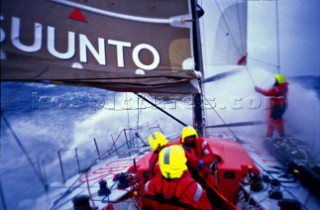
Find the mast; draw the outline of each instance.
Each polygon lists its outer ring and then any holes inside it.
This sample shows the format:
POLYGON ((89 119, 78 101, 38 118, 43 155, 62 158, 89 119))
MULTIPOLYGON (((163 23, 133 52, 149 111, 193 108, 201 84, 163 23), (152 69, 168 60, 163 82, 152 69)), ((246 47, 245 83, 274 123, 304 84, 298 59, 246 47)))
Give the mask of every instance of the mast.
MULTIPOLYGON (((194 66, 195 70, 200 71, 202 75, 204 75, 201 49, 200 33, 199 20, 197 9, 197 4, 198 6, 197 0, 191 0, 192 16, 193 21, 192 22, 192 28, 193 46, 194 62, 194 66)), ((203 102, 202 95, 200 94, 195 94, 193 97, 193 126, 197 131, 200 136, 203 136, 204 134, 205 121, 204 118, 203 102)), ((198 79, 199 84, 201 92, 202 92, 202 86, 201 79, 198 79)))
MULTIPOLYGON (((197 9, 197 0, 191 0, 192 14, 193 19, 192 24, 193 49, 195 66, 195 70, 199 71, 204 76, 203 65, 200 35, 199 19, 197 9)), ((204 136, 205 132, 204 133, 205 122, 203 106, 203 99, 201 94, 203 89, 202 86, 201 79, 198 79, 199 85, 201 90, 200 94, 195 94, 193 97, 193 126, 197 131, 200 136, 204 136)))

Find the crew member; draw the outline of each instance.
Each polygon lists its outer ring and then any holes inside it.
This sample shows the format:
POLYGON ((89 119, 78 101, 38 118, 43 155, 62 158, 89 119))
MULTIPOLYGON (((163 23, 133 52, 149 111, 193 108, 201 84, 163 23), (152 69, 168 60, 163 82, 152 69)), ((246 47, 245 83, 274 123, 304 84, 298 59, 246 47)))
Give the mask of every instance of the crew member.
POLYGON ((206 195, 206 193, 198 183, 194 181, 186 165, 187 160, 185 156, 185 150, 179 145, 171 145, 161 150, 159 154, 159 161, 160 173, 158 174, 145 184, 145 188, 141 200, 142 208, 145 209, 164 210, 162 209, 171 210, 193 209, 206 210, 210 210, 212 209, 209 201, 206 195))
POLYGON ((213 153, 207 141, 201 137, 199 137, 196 130, 192 126, 188 126, 183 128, 180 140, 180 142, 185 150, 186 157, 188 161, 187 162, 188 167, 191 173, 193 178, 202 185, 202 187, 206 190, 211 204, 213 208, 218 208, 225 204, 222 197, 224 196, 222 192, 218 187, 213 173, 215 172, 214 170, 217 163, 218 159, 213 153))
POLYGON ((279 136, 283 138, 285 135, 284 125, 282 117, 286 110, 287 106, 287 102, 288 84, 286 81, 285 76, 282 74, 278 74, 276 75, 275 76, 275 83, 271 89, 267 90, 257 87, 255 87, 255 91, 267 96, 271 97, 270 100, 270 108, 268 114, 268 116, 266 134, 267 137, 272 138, 274 131, 274 129, 277 129, 279 136))
POLYGON ((149 174, 150 178, 154 177, 156 174, 157 173, 161 173, 159 172, 158 157, 159 153, 168 143, 168 141, 164 134, 163 134, 160 132, 154 132, 153 134, 149 136, 148 141, 150 146, 153 151, 149 161, 149 174))
POLYGON ((183 146, 188 152, 188 153, 192 152, 192 154, 195 154, 198 159, 198 163, 193 161, 192 166, 192 168, 198 168, 200 171, 203 166, 211 167, 209 166, 214 162, 215 158, 215 156, 212 151, 207 141, 200 137, 198 135, 196 131, 193 127, 189 126, 183 128, 181 136, 180 142, 183 146))

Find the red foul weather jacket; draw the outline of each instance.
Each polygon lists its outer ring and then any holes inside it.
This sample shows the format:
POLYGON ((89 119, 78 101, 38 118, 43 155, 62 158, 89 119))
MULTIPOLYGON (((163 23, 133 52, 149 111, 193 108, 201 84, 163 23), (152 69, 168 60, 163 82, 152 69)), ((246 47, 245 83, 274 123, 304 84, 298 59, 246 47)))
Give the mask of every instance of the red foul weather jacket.
POLYGON ((157 210, 180 210, 184 209, 205 210, 212 210, 211 206, 205 192, 200 185, 193 180, 189 172, 187 171, 180 177, 182 178, 169 180, 164 178, 161 174, 158 174, 153 178, 145 184, 144 190, 142 194, 141 203, 143 209, 146 210, 150 209, 157 210))
MULTIPOLYGON (((204 162, 204 166, 205 165, 208 167, 214 162, 215 158, 215 156, 212 151, 207 141, 201 137, 198 137, 196 140, 196 144, 195 148, 188 147, 188 149, 191 149, 192 151, 197 157, 198 158, 204 162)), ((186 154, 187 160, 193 162, 188 157, 187 151, 186 154)), ((182 145, 182 140, 180 137, 180 142, 182 145)))
POLYGON ((149 174, 150 178, 153 178, 155 175, 160 173, 160 170, 158 162, 159 152, 160 152, 159 150, 155 150, 152 154, 149 161, 149 174))
POLYGON ((267 96, 271 97, 270 102, 271 108, 276 105, 282 105, 280 106, 287 105, 287 99, 288 87, 288 83, 286 82, 281 84, 276 85, 272 88, 268 90, 260 89, 262 88, 257 88, 257 91, 266 96, 267 96))

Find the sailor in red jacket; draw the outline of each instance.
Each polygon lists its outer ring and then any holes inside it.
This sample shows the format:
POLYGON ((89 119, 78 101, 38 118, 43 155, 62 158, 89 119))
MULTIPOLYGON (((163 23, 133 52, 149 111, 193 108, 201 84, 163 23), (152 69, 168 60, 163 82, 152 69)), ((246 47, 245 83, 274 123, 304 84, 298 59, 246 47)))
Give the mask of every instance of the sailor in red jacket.
POLYGON ((149 161, 149 174, 150 178, 154 177, 157 173, 160 173, 160 171, 158 163, 158 157, 159 153, 168 143, 168 141, 164 134, 163 134, 160 132, 154 132, 153 134, 149 136, 148 140, 150 147, 153 151, 149 161))
POLYGON ((194 181, 189 172, 186 165, 187 160, 185 156, 185 151, 180 145, 172 145, 161 150, 159 154, 159 165, 161 173, 158 174, 145 184, 145 188, 142 193, 141 204, 143 209, 166 210, 198 209, 199 210, 212 210, 211 206, 205 192, 199 184, 194 181))
POLYGON ((192 169, 198 169, 200 172, 204 165, 205 166, 210 168, 212 164, 215 160, 215 156, 212 151, 207 141, 200 137, 198 135, 196 131, 193 127, 189 126, 183 128, 180 140, 180 142, 183 146, 186 151, 186 155, 188 160, 188 166, 192 169))
POLYGON ((287 107, 287 102, 288 84, 285 79, 285 76, 282 74, 278 74, 275 76, 275 80, 276 80, 274 85, 271 89, 267 90, 262 89, 258 87, 255 87, 255 91, 256 91, 266 96, 272 97, 270 99, 270 107, 268 115, 267 127, 266 134, 267 137, 272 137, 273 135, 274 129, 276 128, 281 138, 285 136, 284 125, 282 118, 283 115, 287 107))
POLYGON ((216 162, 218 157, 214 155, 207 141, 199 136, 194 128, 189 126, 183 128, 180 140, 180 142, 185 150, 187 161, 187 166, 191 173, 193 178, 205 189, 208 195, 209 200, 213 208, 218 208, 225 204, 222 198, 224 196, 222 192, 219 188, 216 181, 214 174, 213 167, 216 162))

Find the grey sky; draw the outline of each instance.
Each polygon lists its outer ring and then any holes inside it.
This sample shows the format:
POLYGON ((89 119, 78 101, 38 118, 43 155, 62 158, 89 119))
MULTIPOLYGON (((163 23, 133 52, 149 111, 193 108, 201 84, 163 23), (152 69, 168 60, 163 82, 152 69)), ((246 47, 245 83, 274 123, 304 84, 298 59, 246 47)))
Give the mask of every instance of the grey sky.
MULTIPOLYGON (((305 75, 320 75, 320 0, 278 0, 279 9, 280 43, 280 71, 288 76, 305 75)), ((277 46, 275 6, 276 2, 268 0, 249 0, 248 35, 248 48, 249 66, 258 66, 262 64, 254 59, 267 62, 268 63, 277 64, 277 46)), ((276 66, 269 65, 262 66, 270 71, 276 71, 276 66)))

